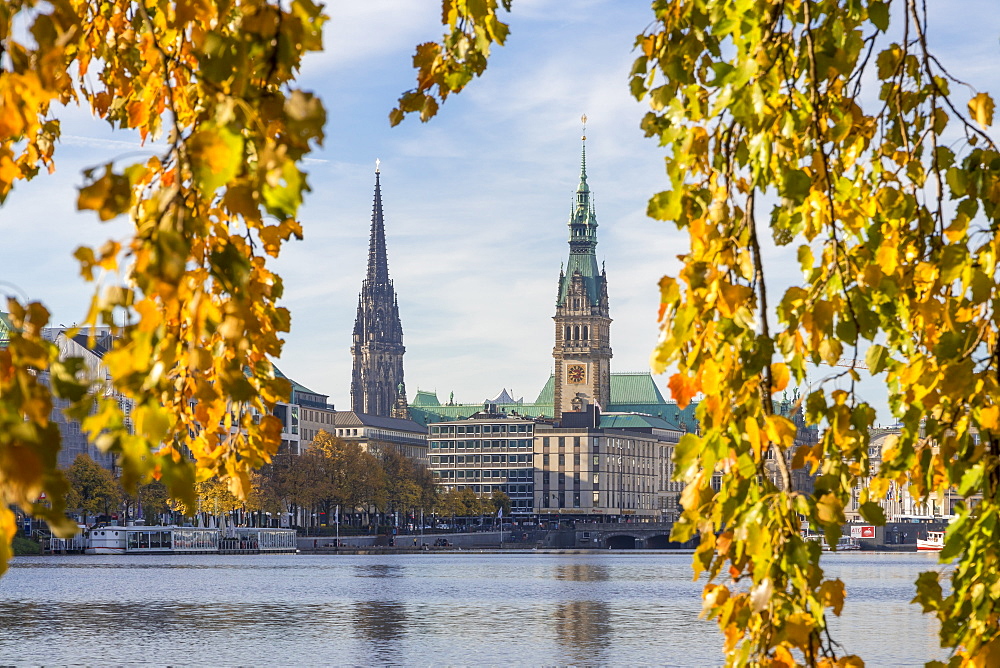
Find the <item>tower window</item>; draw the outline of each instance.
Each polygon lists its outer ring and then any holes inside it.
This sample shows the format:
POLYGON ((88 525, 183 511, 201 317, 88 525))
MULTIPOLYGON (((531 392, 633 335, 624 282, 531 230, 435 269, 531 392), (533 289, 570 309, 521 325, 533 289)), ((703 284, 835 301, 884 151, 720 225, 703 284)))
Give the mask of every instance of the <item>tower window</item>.
POLYGON ((568 340, 571 338, 571 329, 569 325, 568 324, 565 328, 565 339, 568 340))
POLYGON ((575 325, 574 330, 574 340, 579 340, 580 336, 580 327, 575 325))
POLYGON ((583 328, 583 340, 589 340, 589 327, 585 325, 583 328))

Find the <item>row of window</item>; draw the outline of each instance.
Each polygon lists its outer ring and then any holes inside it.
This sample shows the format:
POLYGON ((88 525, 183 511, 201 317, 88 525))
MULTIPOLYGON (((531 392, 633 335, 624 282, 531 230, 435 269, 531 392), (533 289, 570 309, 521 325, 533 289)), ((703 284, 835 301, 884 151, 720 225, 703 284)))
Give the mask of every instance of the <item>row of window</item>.
POLYGON ((533 469, 460 469, 458 470, 435 470, 431 472, 436 481, 457 480, 482 480, 497 479, 520 480, 529 481, 533 479, 533 469))
POLYGON ((533 443, 532 439, 510 439, 508 440, 480 440, 436 441, 430 441, 430 450, 470 450, 475 451, 509 449, 530 449, 533 443))
POLYGON ((476 465, 484 463, 487 464, 493 463, 506 464, 532 464, 532 455, 528 454, 492 455, 486 455, 459 455, 431 456, 430 461, 431 465, 466 465, 471 464, 476 465))
POLYGON ((485 434, 533 434, 533 423, 521 423, 519 424, 495 424, 449 425, 431 425, 431 434, 450 435, 472 434, 476 435, 485 434))
POLYGON ((582 327, 578 325, 571 326, 566 324, 564 334, 564 339, 568 341, 571 340, 589 340, 589 325, 584 325, 582 327))
POLYGON ((302 417, 303 421, 308 421, 333 425, 335 413, 331 411, 322 411, 306 408, 302 408, 302 417))

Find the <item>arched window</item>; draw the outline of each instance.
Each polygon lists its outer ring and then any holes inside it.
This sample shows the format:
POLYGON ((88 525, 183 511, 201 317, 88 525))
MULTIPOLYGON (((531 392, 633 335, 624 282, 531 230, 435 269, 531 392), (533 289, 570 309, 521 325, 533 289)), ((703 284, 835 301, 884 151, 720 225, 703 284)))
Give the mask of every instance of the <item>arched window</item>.
POLYGON ((575 326, 574 329, 574 340, 579 340, 580 336, 580 330, 579 326, 575 326))
POLYGON ((589 327, 585 325, 584 327, 583 325, 583 340, 589 340, 589 327))
POLYGON ((565 328, 565 334, 564 339, 568 341, 571 337, 571 329, 569 325, 568 324, 565 328))

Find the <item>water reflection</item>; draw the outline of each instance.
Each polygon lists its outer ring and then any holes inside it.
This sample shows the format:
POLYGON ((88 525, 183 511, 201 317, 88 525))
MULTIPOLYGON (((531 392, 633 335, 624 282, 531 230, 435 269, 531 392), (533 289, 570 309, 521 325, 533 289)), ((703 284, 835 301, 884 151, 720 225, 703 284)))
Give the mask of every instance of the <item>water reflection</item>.
POLYGON ((607 566, 601 564, 587 563, 577 563, 573 564, 566 564, 557 566, 555 573, 555 579, 579 582, 596 582, 610 580, 610 575, 607 566))
MULTIPOLYGON (((150 663, 160 665, 323 665, 330 662, 345 665, 466 665, 473 663, 521 665, 632 665, 653 663, 649 657, 668 657, 668 665, 698 667, 721 664, 722 639, 713 622, 699 621, 701 582, 691 582, 690 554, 624 555, 458 554, 276 557, 266 556, 89 557, 17 558, 0 584, 0 663, 18 665, 93 665, 150 663)), ((935 567, 920 555, 833 555, 823 562, 829 576, 843 578, 849 591, 843 617, 832 620, 834 638, 873 665, 921 665, 925 660, 946 657, 936 649, 937 621, 909 605, 917 572, 935 567)))
POLYGON ((558 605, 553 614, 556 624, 556 639, 572 657, 571 663, 592 664, 605 662, 603 654, 608 644, 611 630, 609 606, 604 602, 587 600, 569 602, 558 605))
POLYGON ((396 640, 403 637, 406 633, 406 622, 407 618, 405 606, 397 601, 373 601, 369 602, 360 602, 356 604, 352 620, 354 626, 361 636, 376 641, 396 640))
POLYGON ((354 567, 358 577, 389 578, 399 578, 404 577, 404 569, 401 565, 387 564, 359 564, 354 567))

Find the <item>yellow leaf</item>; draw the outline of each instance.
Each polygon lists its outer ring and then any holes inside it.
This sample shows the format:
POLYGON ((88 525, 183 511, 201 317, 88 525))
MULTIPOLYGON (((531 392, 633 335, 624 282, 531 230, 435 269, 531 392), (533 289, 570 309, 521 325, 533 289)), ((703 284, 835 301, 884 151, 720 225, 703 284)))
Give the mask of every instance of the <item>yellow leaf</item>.
POLYGON ((746 420, 745 427, 745 433, 753 451, 759 458, 761 454, 761 438, 759 426, 756 418, 751 417, 746 420))
POLYGON ((1000 422, 1000 406, 996 405, 991 405, 981 409, 980 414, 980 424, 981 428, 992 431, 996 431, 998 427, 998 422, 1000 422))
POLYGON ((787 387, 790 377, 790 373, 786 364, 782 363, 775 363, 770 365, 772 378, 772 383, 771 392, 778 392, 782 391, 787 387))
POLYGON ((898 265, 899 256, 897 247, 893 243, 889 242, 882 245, 877 252, 876 257, 876 261, 882 272, 887 275, 891 275, 895 272, 898 265))
POLYGON ((845 520, 842 506, 840 502, 833 493, 826 493, 818 501, 816 506, 819 521, 824 524, 843 524, 845 520))
POLYGON ((979 93, 969 101, 968 106, 971 115, 984 130, 992 124, 995 105, 991 97, 985 93, 979 93))
POLYGON ((723 283, 720 287, 719 297, 717 300, 717 305, 721 314, 727 318, 732 318, 738 308, 742 306, 750 299, 752 292, 750 288, 746 286, 723 283))
POLYGON ((768 415, 766 419, 765 428, 765 433, 769 440, 783 447, 788 447, 793 445, 797 430, 793 422, 782 416, 776 415, 768 415))
POLYGON ((835 615, 840 616, 844 604, 845 594, 844 583, 838 579, 823 582, 820 588, 820 597, 824 606, 832 608, 835 615))

